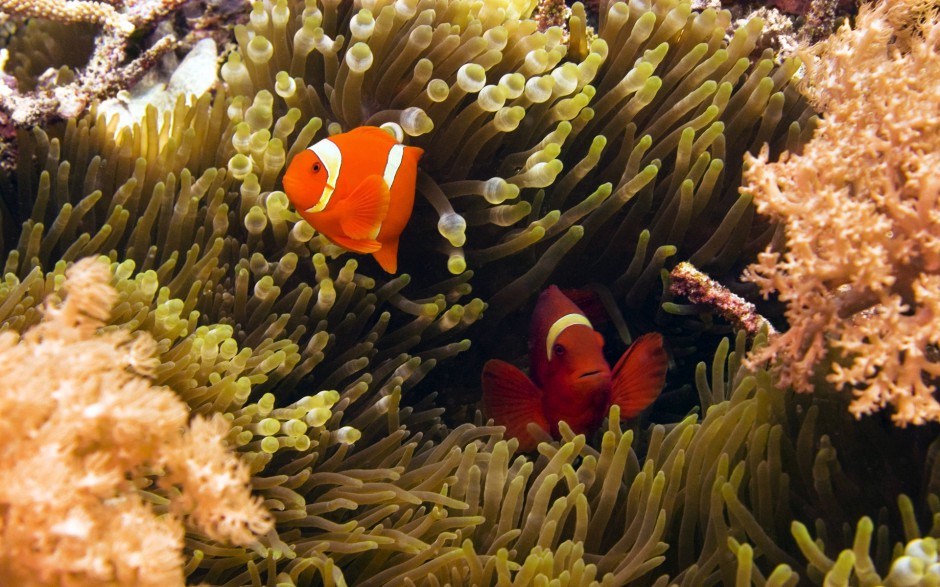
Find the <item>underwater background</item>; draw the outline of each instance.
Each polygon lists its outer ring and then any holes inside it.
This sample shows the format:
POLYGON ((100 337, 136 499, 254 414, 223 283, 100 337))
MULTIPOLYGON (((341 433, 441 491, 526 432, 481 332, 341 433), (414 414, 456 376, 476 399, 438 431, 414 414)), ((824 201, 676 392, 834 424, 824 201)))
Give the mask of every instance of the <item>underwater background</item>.
POLYGON ((937 585, 940 472, 936 464, 940 273, 940 107, 940 23, 932 2, 888 0, 856 10, 820 2, 791 5, 804 29, 799 57, 771 18, 735 19, 729 10, 677 0, 562 4, 519 0, 290 0, 242 2, 0 0, 6 50, 0 92, 0 225, 5 273, 0 288, 0 432, 0 578, 8 585, 937 585), (611 362, 644 332, 662 333, 670 360, 664 393, 638 420, 621 422, 616 407, 595 436, 562 434, 526 455, 479 411, 481 369, 488 358, 526 364, 528 322, 539 291, 550 285, 593 291, 611 318, 601 329, 611 362), (293 156, 330 134, 391 122, 401 125, 406 144, 423 148, 413 217, 402 235, 396 276, 319 235, 291 208, 280 179, 293 156), (700 272, 688 290, 677 287, 684 261, 700 272))

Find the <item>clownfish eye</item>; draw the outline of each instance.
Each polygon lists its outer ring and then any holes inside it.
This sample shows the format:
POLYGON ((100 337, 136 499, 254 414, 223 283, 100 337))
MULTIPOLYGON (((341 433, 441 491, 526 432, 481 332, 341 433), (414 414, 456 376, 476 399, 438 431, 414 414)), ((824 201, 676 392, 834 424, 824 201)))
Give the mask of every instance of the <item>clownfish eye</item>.
POLYGON ((314 173, 318 173, 320 171, 321 167, 320 163, 314 163, 312 167, 312 169, 314 173))
POLYGON ((564 346, 560 344, 555 344, 553 348, 553 353, 557 356, 561 356, 565 354, 566 350, 564 346))

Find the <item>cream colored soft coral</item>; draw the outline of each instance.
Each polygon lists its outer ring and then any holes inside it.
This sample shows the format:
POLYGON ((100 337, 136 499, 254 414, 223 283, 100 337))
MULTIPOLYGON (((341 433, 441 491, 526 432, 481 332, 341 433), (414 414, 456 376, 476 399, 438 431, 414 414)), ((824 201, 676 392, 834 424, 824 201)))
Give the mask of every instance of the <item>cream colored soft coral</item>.
POLYGON ((940 338, 940 118, 940 25, 937 12, 925 11, 917 0, 889 0, 861 10, 854 30, 845 25, 834 36, 806 51, 806 93, 824 115, 818 131, 802 153, 770 165, 764 152, 759 159, 749 158, 745 190, 753 194, 759 211, 782 222, 785 232, 785 248, 763 252, 747 274, 767 295, 775 291, 786 304, 790 329, 772 340, 752 361, 772 359, 782 382, 802 391, 812 390, 818 376, 856 395, 850 409, 857 417, 893 405, 893 421, 902 426, 940 420, 940 405, 934 397, 940 365, 937 361, 940 338))
POLYGON ((247 468, 223 446, 228 425, 221 417, 190 419, 187 406, 169 389, 153 386, 146 376, 154 371, 154 341, 144 334, 132 335, 122 330, 100 331, 115 299, 107 264, 85 259, 67 271, 66 298, 60 305, 49 305, 43 322, 20 337, 10 332, 0 334, 0 433, 4 439, 0 449, 0 585, 182 585, 183 516, 211 538, 247 544, 270 527, 269 515, 249 493, 247 468), (135 488, 153 470, 165 473, 156 480, 172 496, 167 514, 159 514, 143 501, 135 488))

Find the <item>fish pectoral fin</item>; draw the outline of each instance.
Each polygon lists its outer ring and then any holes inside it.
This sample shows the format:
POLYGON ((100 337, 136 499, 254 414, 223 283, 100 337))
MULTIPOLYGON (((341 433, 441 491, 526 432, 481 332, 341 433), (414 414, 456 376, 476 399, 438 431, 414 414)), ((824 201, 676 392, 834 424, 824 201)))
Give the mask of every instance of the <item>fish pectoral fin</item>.
POLYGON ((487 417, 493 419, 495 423, 506 427, 506 436, 518 438, 520 450, 528 452, 536 449, 538 442, 527 430, 528 424, 533 423, 548 433, 550 428, 542 408, 542 392, 521 370, 505 362, 498 360, 490 360, 485 364, 482 375, 482 395, 484 411, 487 417))
POLYGON ((664 385, 668 360, 663 346, 662 337, 659 333, 648 333, 638 338, 626 351, 613 368, 611 381, 610 404, 620 406, 621 418, 631 418, 636 416, 659 396, 664 385))
POLYGON ((382 248, 382 245, 379 241, 371 239, 355 239, 339 235, 332 235, 327 237, 337 245, 346 249, 357 253, 368 254, 374 253, 382 248))
POLYGON ((351 192, 338 203, 336 210, 343 232, 350 238, 359 240, 363 239, 374 240, 377 236, 383 222, 388 214, 390 198, 389 189, 381 175, 369 175, 351 192))

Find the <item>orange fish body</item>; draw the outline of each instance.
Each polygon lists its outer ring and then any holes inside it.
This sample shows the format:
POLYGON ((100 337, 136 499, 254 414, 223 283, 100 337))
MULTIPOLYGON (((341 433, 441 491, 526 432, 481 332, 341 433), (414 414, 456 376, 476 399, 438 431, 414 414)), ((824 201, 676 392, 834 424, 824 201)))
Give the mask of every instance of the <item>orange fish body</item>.
POLYGON ((558 422, 563 420, 578 434, 592 434, 607 414, 611 405, 618 404, 623 418, 634 417, 657 398, 664 384, 667 362, 661 336, 655 332, 638 338, 611 369, 603 355, 603 336, 594 329, 585 314, 554 285, 540 294, 531 322, 529 342, 530 370, 531 379, 514 366, 499 360, 488 360, 482 374, 483 404, 486 415, 507 428, 507 436, 518 438, 521 451, 535 450, 537 442, 526 430, 531 421, 557 438, 558 422))
POLYGON ((401 145, 388 133, 377 127, 361 127, 321 140, 293 158, 284 176, 283 183, 286 194, 301 216, 312 226, 335 244, 358 253, 371 253, 383 269, 390 273, 396 273, 399 237, 410 217, 413 209, 418 161, 424 151, 420 148, 401 145))

